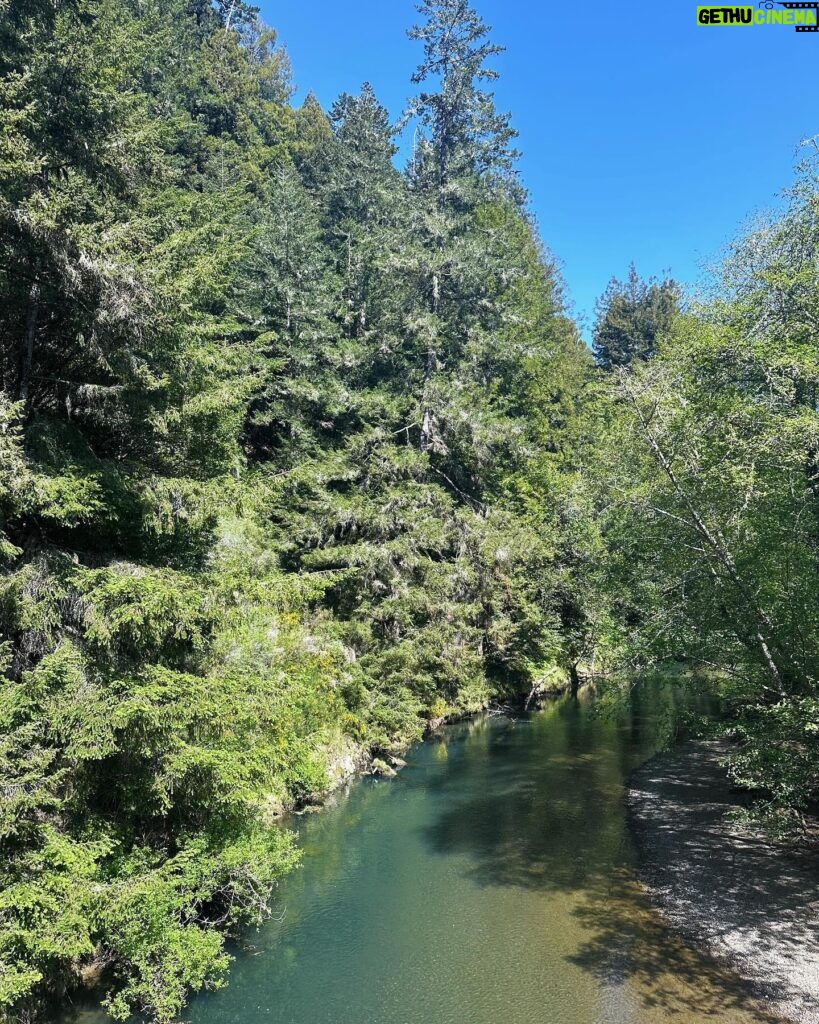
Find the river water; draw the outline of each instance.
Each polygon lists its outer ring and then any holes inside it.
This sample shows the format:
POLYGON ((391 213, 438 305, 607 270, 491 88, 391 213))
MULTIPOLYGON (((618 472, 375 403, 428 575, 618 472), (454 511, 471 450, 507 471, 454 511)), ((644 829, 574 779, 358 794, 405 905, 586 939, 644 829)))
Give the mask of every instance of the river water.
POLYGON ((236 954, 228 989, 194 999, 185 1018, 191 1024, 624 1024, 745 1024, 772 1020, 754 1005, 731 975, 676 940, 642 898, 632 872, 633 857, 623 799, 629 772, 654 753, 674 730, 682 697, 679 690, 638 687, 618 709, 603 714, 588 700, 563 699, 524 719, 484 718, 447 728, 441 736, 414 746, 398 779, 363 779, 337 795, 323 811, 294 819, 305 862, 279 889, 276 919, 247 937, 236 954))

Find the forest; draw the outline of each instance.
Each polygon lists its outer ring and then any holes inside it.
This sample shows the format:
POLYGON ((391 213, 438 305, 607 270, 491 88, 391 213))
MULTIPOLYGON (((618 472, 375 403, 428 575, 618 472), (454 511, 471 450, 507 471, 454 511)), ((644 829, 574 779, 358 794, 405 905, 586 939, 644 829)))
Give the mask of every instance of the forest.
POLYGON ((237 0, 0 0, 0 1021, 45 1021, 64 993, 93 982, 111 1017, 174 1021, 191 991, 225 985, 230 960, 225 937, 272 914, 278 881, 300 858, 279 818, 285 809, 320 798, 345 772, 389 765, 433 724, 592 679, 617 684, 651 668, 701 672, 727 701, 733 782, 753 794, 755 816, 778 835, 798 835, 819 795, 819 162, 812 142, 782 208, 736 241, 703 296, 686 294, 674 280, 614 279, 600 300, 591 349, 572 320, 557 260, 543 244, 516 167, 515 131, 492 97, 496 43, 466 0, 423 0, 412 35, 419 55, 410 108, 396 121, 366 83, 324 111, 312 94, 295 107, 288 55, 253 7, 237 0), (398 134, 415 125, 411 156, 399 161, 398 134))

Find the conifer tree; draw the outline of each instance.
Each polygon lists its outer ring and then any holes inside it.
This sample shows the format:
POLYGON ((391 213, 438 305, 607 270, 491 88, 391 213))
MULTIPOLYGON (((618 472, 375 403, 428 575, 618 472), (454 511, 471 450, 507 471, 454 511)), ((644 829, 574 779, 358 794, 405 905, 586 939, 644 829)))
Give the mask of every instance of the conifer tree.
POLYGON ((251 6, 230 0, 8 0, 0 29, 0 792, 0 1019, 51 1019, 53 1000, 83 972, 107 971, 106 1005, 116 1019, 135 1012, 164 1024, 178 1017, 189 990, 221 984, 228 962, 224 933, 269 915, 277 879, 295 860, 290 841, 271 820, 274 812, 327 790, 334 751, 393 754, 438 718, 479 708, 530 684, 543 667, 575 661, 589 631, 573 625, 570 643, 558 631, 573 609, 558 521, 587 356, 562 311, 559 281, 523 210, 512 169, 511 128, 483 85, 494 77, 486 27, 466 3, 426 2, 417 154, 405 174, 397 168, 393 124, 368 84, 324 112, 313 95, 293 110, 287 57, 251 6))
POLYGON ((597 305, 593 341, 593 347, 598 364, 606 370, 629 365, 636 360, 647 360, 656 353, 658 341, 668 330, 679 308, 680 294, 678 284, 672 279, 642 281, 632 263, 626 283, 612 278, 597 305))
POLYGON ((493 95, 483 84, 497 79, 497 72, 486 63, 504 49, 488 39, 489 29, 466 0, 422 0, 417 9, 426 20, 409 31, 410 38, 423 42, 424 58, 411 79, 416 84, 429 83, 433 88, 422 90, 411 104, 409 112, 420 120, 429 144, 429 152, 421 166, 436 192, 439 211, 452 199, 461 198, 464 182, 474 178, 510 176, 517 153, 509 145, 518 133, 511 127, 509 115, 496 112, 493 95))

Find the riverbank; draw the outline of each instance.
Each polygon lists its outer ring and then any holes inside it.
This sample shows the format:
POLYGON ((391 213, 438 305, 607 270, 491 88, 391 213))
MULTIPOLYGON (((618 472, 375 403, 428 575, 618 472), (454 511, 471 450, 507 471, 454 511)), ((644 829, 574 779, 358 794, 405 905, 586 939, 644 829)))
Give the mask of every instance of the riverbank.
POLYGON ((674 716, 685 705, 671 687, 637 684, 611 713, 599 714, 590 695, 554 701, 530 716, 481 715, 449 727, 413 747, 397 780, 370 776, 337 792, 320 813, 306 813, 288 821, 304 854, 302 868, 282 880, 271 919, 259 932, 247 934, 232 966, 229 987, 194 998, 185 1018, 192 1024, 269 1024, 271 1016, 295 1024, 328 1024, 399 1020, 404 1024, 544 1024, 714 1024, 782 1024, 759 1007, 733 975, 681 942, 652 910, 634 880, 623 796, 631 770, 664 745, 674 716))
POLYGON ((810 846, 788 850, 726 819, 727 812, 738 804, 720 763, 725 747, 717 742, 691 741, 646 763, 631 776, 628 800, 629 824, 635 840, 638 876, 663 914, 688 940, 727 961, 773 1011, 799 1024, 819 1024, 819 850, 810 846))

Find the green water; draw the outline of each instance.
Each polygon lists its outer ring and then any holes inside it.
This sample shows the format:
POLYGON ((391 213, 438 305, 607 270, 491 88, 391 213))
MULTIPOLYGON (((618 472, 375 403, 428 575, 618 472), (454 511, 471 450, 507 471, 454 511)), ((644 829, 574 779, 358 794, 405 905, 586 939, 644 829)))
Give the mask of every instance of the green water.
MULTIPOLYGON (((246 936, 236 953, 227 990, 194 998, 184 1019, 191 1024, 627 1024, 748 1024, 771 1020, 752 1003, 731 975, 675 939, 644 900, 632 873, 633 856, 623 799, 628 775, 674 733, 681 705, 692 703, 679 689, 637 688, 616 712, 601 716, 589 700, 564 699, 525 719, 486 718, 448 728, 441 736, 412 748, 407 766, 395 780, 363 779, 336 796, 324 810, 292 821, 305 855, 302 869, 289 877, 278 892, 275 920, 246 936)), ((100 1021, 100 1016, 79 1015, 84 1024, 100 1021)))
POLYGON ((448 728, 441 737, 413 747, 407 767, 396 780, 363 780, 342 793, 322 812, 296 819, 305 865, 280 888, 276 920, 248 937, 233 966, 229 989, 194 999, 186 1018, 192 1024, 586 1024, 765 1020, 729 976, 673 939, 641 898, 631 872, 632 853, 623 802, 624 785, 631 770, 651 755, 674 727, 679 693, 667 692, 658 704, 657 691, 635 690, 629 703, 612 716, 595 715, 589 702, 565 699, 524 720, 489 718, 448 728))

